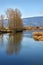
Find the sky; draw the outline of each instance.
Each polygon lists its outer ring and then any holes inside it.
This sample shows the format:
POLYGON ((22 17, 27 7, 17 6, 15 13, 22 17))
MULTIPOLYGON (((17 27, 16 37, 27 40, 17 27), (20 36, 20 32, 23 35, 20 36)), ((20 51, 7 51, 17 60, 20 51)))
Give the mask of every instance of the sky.
POLYGON ((5 14, 5 13, 8 8, 13 8, 13 9, 17 8, 21 11, 22 15, 23 18, 30 17, 39 16, 43 16, 43 0, 0 0, 0 14, 5 14))

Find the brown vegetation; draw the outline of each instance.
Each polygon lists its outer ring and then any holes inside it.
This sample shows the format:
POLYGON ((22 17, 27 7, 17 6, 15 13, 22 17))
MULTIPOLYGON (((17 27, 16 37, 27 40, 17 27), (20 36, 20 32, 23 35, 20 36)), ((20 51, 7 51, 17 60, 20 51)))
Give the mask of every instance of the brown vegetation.
POLYGON ((8 28, 11 30, 21 30, 23 26, 22 24, 21 13, 18 9, 12 10, 14 9, 9 8, 11 9, 7 9, 6 13, 8 21, 8 28))
POLYGON ((43 30, 43 27, 33 26, 28 26, 24 27, 24 30, 43 30))
POLYGON ((33 32, 33 38, 36 40, 43 41, 43 32, 33 32))

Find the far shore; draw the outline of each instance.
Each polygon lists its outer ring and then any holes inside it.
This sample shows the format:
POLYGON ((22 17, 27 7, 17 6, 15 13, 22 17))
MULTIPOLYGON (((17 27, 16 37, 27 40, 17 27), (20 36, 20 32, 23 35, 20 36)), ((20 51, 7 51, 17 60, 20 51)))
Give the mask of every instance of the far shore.
MULTIPOLYGON (((39 31, 43 30, 43 29, 42 25, 41 27, 35 26, 26 26, 21 29, 17 29, 13 30, 13 33, 23 32, 25 30, 30 30, 28 31, 37 30, 41 30, 39 31)), ((12 33, 12 30, 7 29, 5 30, 0 30, 0 33, 12 33)))
POLYGON ((41 32, 41 30, 43 31, 43 27, 39 27, 35 26, 37 27, 33 26, 35 27, 31 26, 27 26, 20 29, 17 29, 17 28, 14 30, 10 30, 8 29, 4 30, 0 30, 0 34, 13 33, 15 34, 18 33, 25 31, 23 30, 28 31, 26 30, 31 31, 36 31, 34 32, 32 32, 33 38, 36 40, 43 41, 43 32, 41 32), (40 32, 37 32, 39 29, 40 32))
POLYGON ((38 27, 40 26, 26 26, 25 25, 24 30, 43 30, 43 27, 42 26, 38 27))

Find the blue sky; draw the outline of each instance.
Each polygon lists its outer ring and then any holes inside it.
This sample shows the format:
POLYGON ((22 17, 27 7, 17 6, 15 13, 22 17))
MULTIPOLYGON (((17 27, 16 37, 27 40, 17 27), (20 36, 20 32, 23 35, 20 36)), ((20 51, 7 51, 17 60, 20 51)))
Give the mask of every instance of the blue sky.
POLYGON ((39 16, 43 16, 43 0, 0 0, 0 14, 4 14, 7 8, 11 8, 15 9, 16 8, 20 9, 20 10, 22 13, 22 17, 28 17, 39 16))

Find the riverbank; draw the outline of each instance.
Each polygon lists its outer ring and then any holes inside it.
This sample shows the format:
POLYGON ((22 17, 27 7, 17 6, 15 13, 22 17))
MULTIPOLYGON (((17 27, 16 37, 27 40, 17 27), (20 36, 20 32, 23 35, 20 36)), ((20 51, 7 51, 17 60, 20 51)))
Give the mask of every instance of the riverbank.
POLYGON ((43 30, 43 29, 42 25, 41 27, 35 26, 28 26, 24 27, 24 30, 43 30))
MULTIPOLYGON (((41 30, 39 31, 43 30, 43 27, 35 27, 31 26, 27 26, 25 27, 24 27, 21 29, 10 30, 6 29, 8 30, 0 30, 0 34, 9 33, 16 33, 23 32, 25 30, 31 31, 35 30, 33 31, 41 30)), ((33 38, 36 40, 43 41, 43 32, 32 32, 33 38)))
POLYGON ((23 32, 23 30, 12 30, 14 31, 10 30, 0 30, 0 33, 14 33, 23 32))
POLYGON ((38 30, 43 30, 43 27, 33 26, 26 26, 21 29, 17 29, 11 30, 7 29, 3 30, 0 30, 0 33, 11 33, 14 32, 12 33, 23 32, 25 30, 29 30, 30 31, 35 30, 33 31, 38 30))

